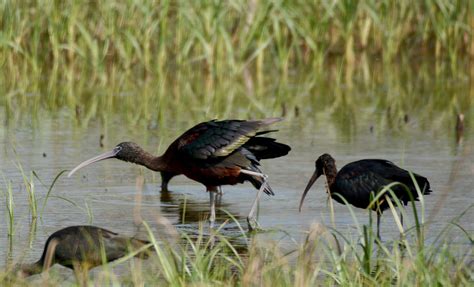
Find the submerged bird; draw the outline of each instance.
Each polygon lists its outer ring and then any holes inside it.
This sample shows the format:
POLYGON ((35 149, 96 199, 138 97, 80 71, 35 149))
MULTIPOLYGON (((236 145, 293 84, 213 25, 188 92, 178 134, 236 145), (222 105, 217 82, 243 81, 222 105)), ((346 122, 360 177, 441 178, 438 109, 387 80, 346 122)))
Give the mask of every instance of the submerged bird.
POLYGON ((269 125, 282 120, 279 118, 270 118, 261 120, 239 120, 209 121, 198 124, 187 131, 173 142, 162 156, 154 156, 145 151, 134 142, 124 142, 119 144, 112 150, 85 161, 73 169, 67 176, 70 176, 83 167, 95 162, 110 158, 115 158, 141 165, 155 171, 163 172, 168 180, 175 175, 182 174, 206 186, 206 188, 210 195, 210 220, 212 226, 215 219, 215 201, 214 194, 221 185, 232 185, 249 181, 259 190, 248 217, 249 229, 253 228, 251 223, 261 192, 271 195, 275 194, 266 181, 267 176, 262 173, 259 168, 259 159, 274 158, 286 155, 290 150, 289 146, 275 141, 276 139, 260 136, 276 130, 258 131, 269 125))
MULTIPOLYGON (((40 259, 36 263, 22 265, 19 270, 21 277, 25 277, 40 273, 49 268, 55 264, 59 264, 68 268, 81 271, 85 273, 90 269, 103 264, 105 259, 108 263, 140 249, 151 243, 134 238, 123 237, 111 231, 95 226, 70 226, 54 232, 46 241, 43 253, 40 259)), ((137 257, 148 258, 148 250, 138 252, 137 257)))
MULTIPOLYGON (((338 172, 335 164, 335 160, 330 154, 323 154, 316 160, 315 165, 316 169, 305 189, 300 202, 299 208, 300 212, 305 196, 313 184, 321 175, 325 175, 327 179, 328 191, 333 199, 340 203, 345 204, 341 196, 349 203, 359 208, 370 208, 377 213, 377 235, 380 239, 380 217, 384 210, 388 209, 389 205, 384 196, 380 197, 375 204, 371 205, 371 201, 379 194, 384 187, 394 182, 398 182, 404 184, 408 189, 401 185, 392 185, 391 189, 400 202, 405 206, 411 199, 418 200, 418 193, 409 172, 400 168, 391 162, 386 160, 376 159, 365 159, 353 162, 346 165, 338 172)), ((418 185, 421 193, 425 195, 431 193, 430 184, 426 178, 417 174, 413 173, 412 174, 418 185)), ((391 197, 387 191, 387 196, 391 197)))

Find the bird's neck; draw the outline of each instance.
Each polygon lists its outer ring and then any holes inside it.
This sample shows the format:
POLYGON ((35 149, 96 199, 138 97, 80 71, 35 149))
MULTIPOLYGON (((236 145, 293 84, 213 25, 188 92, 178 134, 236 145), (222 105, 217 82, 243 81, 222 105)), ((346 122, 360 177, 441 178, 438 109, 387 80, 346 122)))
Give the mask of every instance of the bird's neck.
POLYGON ((330 165, 326 166, 325 171, 325 173, 329 190, 331 190, 331 188, 333 185, 335 181, 337 173, 337 169, 334 163, 330 165))
POLYGON ((29 264, 25 264, 21 266, 20 270, 23 276, 21 277, 26 277, 41 273, 43 270, 43 260, 41 259, 37 261, 37 262, 29 264))
POLYGON ((135 163, 146 167, 154 171, 159 171, 159 172, 163 171, 167 171, 167 165, 165 161, 163 156, 155 156, 149 153, 144 151, 141 155, 142 156, 138 157, 135 163))

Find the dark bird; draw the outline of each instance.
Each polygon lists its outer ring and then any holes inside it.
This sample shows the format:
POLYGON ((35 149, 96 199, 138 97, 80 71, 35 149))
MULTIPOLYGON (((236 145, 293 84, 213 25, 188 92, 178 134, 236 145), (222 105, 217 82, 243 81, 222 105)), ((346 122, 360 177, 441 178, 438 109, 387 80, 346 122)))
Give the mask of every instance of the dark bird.
MULTIPOLYGON (((418 194, 414 183, 408 171, 400 168, 391 162, 386 160, 376 159, 365 159, 353 162, 346 165, 338 172, 336 167, 335 160, 330 154, 323 154, 315 162, 315 171, 308 183, 302 196, 299 207, 300 212, 305 197, 310 188, 321 175, 325 175, 327 179, 328 191, 333 199, 342 204, 345 204, 341 196, 349 203, 359 208, 369 208, 377 213, 377 235, 380 239, 379 227, 381 214, 390 207, 384 195, 371 205, 372 199, 376 198, 384 187, 394 182, 402 183, 404 185, 392 185, 391 189, 400 202, 406 206, 411 199, 418 200, 418 194)), ((426 178, 417 174, 412 173, 423 195, 431 193, 430 184, 426 178)), ((387 191, 387 196, 391 197, 387 191)))
MULTIPOLYGON (((277 158, 286 155, 290 150, 288 146, 277 142, 274 139, 266 137, 261 137, 252 137, 242 146, 252 152, 257 159, 259 161, 263 159, 268 159, 277 158)), ((160 171, 161 179, 161 187, 162 191, 168 191, 168 185, 172 178, 181 174, 179 174, 167 171, 160 171)), ((266 133, 275 131, 277 130, 270 130, 272 131, 257 132, 256 136, 257 135, 265 134, 266 133)), ((221 189, 219 192, 222 193, 221 189)))
POLYGON ((19 274, 23 277, 29 276, 43 272, 55 264, 59 264, 68 268, 83 272, 85 275, 89 269, 104 264, 104 259, 108 262, 121 258, 130 253, 143 248, 147 249, 137 253, 137 257, 147 258, 149 250, 145 247, 149 242, 133 238, 124 237, 113 232, 99 227, 91 226, 71 226, 62 229, 55 232, 47 239, 42 256, 37 262, 20 266, 19 274))
POLYGON ((168 188, 168 185, 171 179, 179 174, 163 171, 160 172, 161 178, 161 190, 166 192, 166 191, 170 190, 168 188))
POLYGON ((273 158, 286 155, 290 150, 289 146, 279 143, 275 139, 260 136, 275 130, 258 131, 273 123, 280 121, 280 118, 269 118, 269 119, 245 121, 241 120, 208 121, 198 124, 187 131, 173 142, 162 156, 153 156, 133 142, 124 142, 117 145, 113 150, 85 161, 73 169, 68 176, 70 176, 81 168, 95 162, 110 158, 115 158, 144 166, 155 171, 164 172, 167 179, 175 175, 182 174, 206 186, 206 188, 210 195, 210 220, 212 226, 215 219, 215 201, 214 194, 221 185, 233 185, 247 181, 253 184, 259 191, 247 219, 250 229, 252 229, 253 217, 261 192, 270 195, 274 194, 266 180, 267 176, 263 174, 259 168, 259 160, 265 158, 273 158))

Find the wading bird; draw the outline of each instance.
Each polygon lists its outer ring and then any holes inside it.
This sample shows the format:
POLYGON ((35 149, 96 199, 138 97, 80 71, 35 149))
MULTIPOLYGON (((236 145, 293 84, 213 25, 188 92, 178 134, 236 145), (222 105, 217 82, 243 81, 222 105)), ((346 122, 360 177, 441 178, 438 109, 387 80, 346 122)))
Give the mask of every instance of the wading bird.
POLYGON ((258 225, 253 215, 262 191, 269 195, 274 194, 266 180, 267 176, 262 173, 259 168, 259 159, 280 157, 285 155, 290 151, 290 147, 278 142, 274 139, 260 136, 275 130, 258 131, 265 127, 281 120, 280 118, 269 118, 269 119, 245 121, 241 120, 208 121, 198 124, 187 131, 173 142, 162 156, 153 156, 134 143, 130 142, 124 142, 117 145, 113 150, 85 161, 73 169, 67 176, 74 174, 79 169, 95 162, 110 158, 115 158, 144 166, 152 170, 174 175, 183 174, 189 178, 205 185, 210 195, 210 221, 212 226, 215 220, 215 193, 220 185, 232 185, 249 181, 258 189, 257 195, 247 218, 249 229, 253 229, 252 224, 258 225))
MULTIPOLYGON (((48 269, 55 264, 59 264, 66 267, 86 275, 90 269, 103 264, 104 260, 110 262, 125 256, 130 253, 145 247, 149 242, 133 238, 124 237, 105 229, 93 226, 71 226, 62 229, 55 232, 47 239, 42 256, 37 262, 20 266, 19 272, 21 277, 25 277, 40 273, 48 269)), ((148 250, 144 250, 135 255, 138 257, 148 258, 148 250)))
MULTIPOLYGON (((247 149, 254 154, 258 161, 264 159, 268 159, 280 157, 287 154, 289 151, 289 147, 285 145, 278 143, 273 139, 265 137, 251 137, 247 142, 243 144, 243 147, 247 149)), ((172 172, 164 171, 160 171, 161 179, 161 187, 162 191, 168 191, 168 185, 171 179, 179 174, 172 172)), ((259 135, 273 131, 266 131, 256 134, 259 135)), ((223 194, 220 186, 218 193, 223 194)))
MULTIPOLYGON (((380 216, 389 206, 385 196, 380 197, 375 204, 371 204, 372 199, 376 198, 378 193, 386 186, 394 182, 402 183, 404 185, 392 185, 391 189, 400 202, 405 206, 411 199, 418 200, 418 193, 409 172, 400 168, 391 162, 386 160, 374 159, 366 159, 353 162, 346 165, 338 172, 336 166, 334 158, 328 154, 323 154, 315 162, 315 171, 308 183, 302 196, 299 207, 300 212, 305 197, 310 188, 321 175, 325 175, 327 179, 328 190, 332 198, 341 204, 345 204, 341 196, 349 203, 359 208, 370 208, 377 213, 377 235, 380 239, 380 216)), ((428 194, 432 192, 428 180, 424 177, 413 173, 413 176, 417 183, 422 194, 428 194)), ((391 198, 389 191, 385 194, 391 198)))

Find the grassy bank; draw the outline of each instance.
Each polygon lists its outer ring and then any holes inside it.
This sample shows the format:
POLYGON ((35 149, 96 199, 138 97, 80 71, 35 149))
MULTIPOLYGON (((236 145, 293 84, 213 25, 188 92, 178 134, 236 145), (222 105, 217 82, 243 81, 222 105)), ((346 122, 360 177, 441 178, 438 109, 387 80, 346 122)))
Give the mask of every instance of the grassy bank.
MULTIPOLYGON (((242 231, 239 240, 243 245, 232 243, 232 239, 221 234, 220 229, 227 227, 225 222, 209 236, 208 227, 202 227, 196 237, 182 232, 179 237, 172 240, 157 239, 149 229, 149 238, 152 242, 153 256, 144 261, 130 259, 134 254, 99 268, 88 279, 95 286, 147 285, 186 286, 329 286, 337 285, 352 286, 466 286, 473 280, 472 257, 472 239, 457 222, 462 215, 453 219, 431 244, 425 245, 423 241, 423 229, 428 226, 415 226, 405 229, 404 236, 399 240, 381 242, 376 239, 371 225, 357 226, 358 233, 347 238, 337 230, 315 223, 308 232, 305 240, 295 245, 290 250, 281 248, 277 241, 260 240, 242 231), (452 234, 456 234, 469 242, 461 245, 452 242, 452 234)), ((56 286, 77 283, 71 273, 60 272, 56 267, 41 275, 26 279, 16 278, 11 269, 0 271, 0 283, 24 286, 56 286)))
POLYGON ((239 72, 250 66, 262 71, 264 65, 279 69, 283 74, 296 65, 319 65, 332 55, 345 57, 346 63, 355 63, 361 53, 379 57, 387 62, 397 59, 401 54, 416 56, 431 54, 438 58, 456 62, 459 55, 469 53, 471 42, 470 12, 468 2, 461 0, 393 1, 389 0, 335 1, 255 1, 120 1, 112 0, 83 2, 79 1, 7 1, 0 2, 0 65, 12 73, 22 73, 28 70, 42 71, 49 69, 62 71, 66 68, 81 72, 92 71, 103 81, 119 72, 133 72, 135 77, 152 76, 162 76, 164 71, 173 71, 178 68, 197 69, 212 75, 239 72))
MULTIPOLYGON (((352 207, 348 205, 352 219, 350 231, 338 229, 331 225, 313 223, 308 231, 301 231, 304 235, 299 242, 283 230, 274 229, 256 233, 247 233, 232 214, 227 213, 227 219, 218 228, 210 230, 205 219, 197 224, 194 230, 183 230, 173 225, 165 218, 159 215, 154 219, 161 227, 158 232, 144 221, 140 223, 150 244, 151 256, 146 260, 131 259, 139 250, 115 262, 107 263, 91 272, 88 281, 95 286, 120 286, 124 285, 143 286, 159 284, 165 286, 330 286, 336 285, 351 286, 468 286, 474 278, 472 255, 474 240, 468 226, 462 224, 472 214, 473 204, 465 210, 459 210, 459 215, 446 221, 438 233, 426 239, 427 230, 431 228, 430 214, 425 214, 425 201, 418 188, 419 201, 402 209, 399 201, 390 201, 390 208, 383 217, 392 217, 401 236, 380 241, 375 235, 375 215, 370 212, 368 224, 362 224, 352 207), (225 233, 231 224, 239 232, 225 233), (286 236, 272 236, 272 233, 286 234, 286 236), (402 226, 399 212, 405 220, 402 226), (286 241, 294 244, 280 244, 286 241)), ((39 275, 25 279, 17 277, 15 271, 17 267, 9 262, 14 243, 18 244, 9 233, 7 267, 0 271, 0 286, 58 286, 78 284, 72 273, 57 266, 39 275)), ((11 181, 0 189, 0 195, 9 205, 4 215, 12 233, 22 215, 13 209, 12 186, 11 181)), ((36 203, 28 205, 31 217, 36 204, 45 204, 61 171, 52 181, 45 198, 35 197, 35 189, 21 195, 26 200, 33 195, 36 203)), ((29 247, 35 239, 37 220, 30 220, 29 247)), ((35 177, 24 182, 24 186, 33 186, 36 181, 45 184, 33 173, 35 177)), ((25 251, 16 252, 13 262, 20 263, 25 251)), ((388 186, 381 192, 392 193, 388 186)), ((332 212, 329 217, 339 216, 332 212)), ((81 207, 70 201, 77 208, 81 207)))

